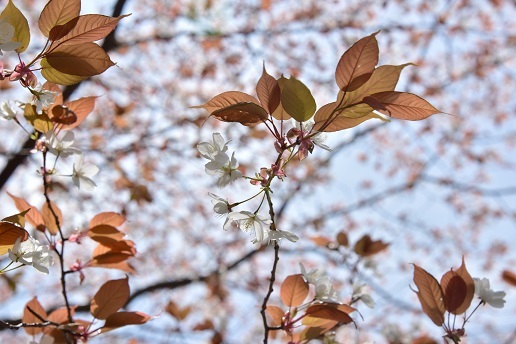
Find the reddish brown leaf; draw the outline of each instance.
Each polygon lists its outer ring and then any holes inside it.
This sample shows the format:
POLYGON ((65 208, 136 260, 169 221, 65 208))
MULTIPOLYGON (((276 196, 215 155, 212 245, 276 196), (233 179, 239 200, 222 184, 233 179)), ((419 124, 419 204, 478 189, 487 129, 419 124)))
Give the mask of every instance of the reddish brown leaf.
MULTIPOLYGON (((109 260, 107 256, 106 259, 95 259, 91 261, 88 265, 88 267, 97 267, 111 269, 115 269, 126 272, 132 274, 136 274, 136 271, 134 267, 129 263, 126 260, 132 257, 132 255, 125 255, 124 260, 114 263, 110 263, 103 261, 105 260, 109 260)), ((121 254, 116 254, 119 255, 123 255, 121 254)))
POLYGON ((113 240, 118 241, 122 240, 125 235, 125 234, 121 232, 116 228, 112 226, 108 225, 99 225, 89 229, 87 235, 94 240, 100 242, 102 242, 96 239, 98 237, 104 237, 109 238, 113 240))
POLYGON ((473 279, 467 270, 465 265, 464 258, 462 258, 462 263, 457 271, 449 271, 441 278, 441 287, 443 291, 446 309, 451 313, 457 315, 463 314, 470 306, 474 296, 475 288, 473 279))
POLYGON ((68 34, 77 24, 79 20, 79 17, 75 17, 64 24, 54 26, 50 31, 48 35, 49 40, 52 41, 57 41, 59 40, 68 34))
POLYGON ((13 224, 6 222, 0 222, 0 255, 8 253, 8 249, 12 248, 16 240, 21 236, 23 241, 27 240, 29 235, 27 231, 13 224))
POLYGON ((375 37, 379 31, 369 36, 363 38, 358 41, 344 53, 338 63, 336 71, 336 81, 339 89, 345 92, 354 91, 364 84, 371 76, 378 62, 378 55, 379 53, 378 44, 375 37))
POLYGON ((235 104, 219 110, 212 112, 211 115, 221 121, 228 122, 238 122, 246 126, 252 126, 264 122, 268 117, 267 111, 260 106, 254 103, 249 102, 247 103, 241 103, 235 104))
POLYGON ((307 325, 307 327, 299 334, 299 338, 297 342, 307 343, 314 339, 322 338, 323 335, 334 327, 336 322, 322 319, 318 319, 320 323, 325 322, 319 327, 307 325))
POLYGON ((280 88, 278 82, 275 78, 268 74, 266 70, 264 64, 262 75, 259 80, 256 87, 257 96, 261 103, 264 109, 271 115, 277 108, 280 103, 280 88))
MULTIPOLYGON (((320 327, 320 324, 315 325, 314 319, 321 319, 334 321, 336 323, 346 324, 354 322, 347 312, 339 309, 337 304, 317 304, 309 307, 306 311, 306 316, 303 320, 303 324, 311 324, 309 325, 320 327)), ((351 312, 356 309, 347 306, 352 309, 351 312)))
POLYGON ((303 278, 302 274, 297 274, 288 276, 287 277, 282 284, 280 294, 281 299, 284 304, 289 307, 295 307, 301 305, 307 296, 309 291, 309 286, 307 282, 303 278))
POLYGON ((348 246, 349 242, 348 237, 346 233, 341 231, 341 232, 338 233, 336 238, 339 245, 344 246, 348 246))
POLYGON ((59 231, 59 227, 63 225, 63 219, 62 214, 58 206, 53 202, 51 202, 51 209, 48 204, 45 202, 42 208, 42 214, 43 220, 47 229, 52 235, 56 235, 59 231), (57 221, 54 215, 54 213, 57 217, 57 221))
POLYGON ((332 243, 332 242, 333 241, 328 238, 321 236, 314 236, 309 239, 311 240, 318 246, 323 247, 327 247, 328 245, 332 243))
POLYGON ((178 320, 184 320, 188 315, 191 311, 191 307, 187 306, 182 308, 178 306, 175 302, 171 301, 170 300, 165 309, 166 313, 167 312, 178 320))
MULTIPOLYGON (((27 303, 24 309, 22 320, 22 322, 27 323, 43 323, 42 319, 47 320, 47 314, 46 312, 35 296, 31 301, 27 303), (40 318, 34 315, 35 312, 40 318), (31 308, 32 312, 28 309, 31 308)), ((35 335, 42 332, 42 328, 34 327, 23 327, 27 334, 31 335, 35 335)))
POLYGON ((508 270, 504 270, 502 274, 502 277, 504 281, 513 286, 516 286, 516 275, 515 273, 508 270))
POLYGON ((363 257, 367 257, 378 253, 382 251, 390 245, 380 240, 372 240, 369 235, 365 235, 357 241, 354 247, 354 252, 363 257))
POLYGON ((63 73, 52 67, 48 62, 46 58, 42 58, 40 62, 42 68, 41 72, 43 77, 48 81, 61 85, 71 85, 76 84, 85 79, 89 77, 85 76, 79 76, 63 73))
POLYGON ((269 326, 281 326, 283 321, 283 317, 285 316, 285 311, 279 307, 270 305, 268 305, 266 309, 266 311, 269 316, 270 322, 269 321, 269 326))
POLYGON ((437 109, 425 100, 413 94, 409 93, 393 91, 376 93, 364 98, 363 101, 365 102, 376 110, 381 111, 386 111, 390 117, 399 119, 416 121, 424 119, 434 114, 441 113, 441 111, 437 109), (377 107, 378 102, 382 106, 377 107))
POLYGON ((87 77, 97 75, 102 73, 114 64, 106 53, 101 47, 94 43, 83 43, 76 45, 63 45, 59 46, 46 55, 46 59, 49 65, 62 73, 83 77, 87 77))
POLYGON ((127 276, 126 278, 117 280, 111 280, 103 284, 93 298, 90 307, 90 311, 93 316, 98 319, 106 319, 125 305, 130 295, 130 291, 127 276))
POLYGON ((337 110, 337 102, 332 102, 321 107, 316 113, 314 117, 315 122, 314 126, 314 130, 326 132, 333 132, 351 128, 356 126, 367 120, 376 118, 385 121, 385 119, 373 112, 373 108, 366 104, 360 104, 349 107, 339 108, 337 110), (327 123, 329 118, 332 118, 332 120, 327 123))
POLYGON ((413 339, 411 343, 412 344, 438 344, 438 342, 433 339, 432 338, 425 335, 418 337, 413 339))
POLYGON ((208 111, 209 114, 211 114, 215 111, 240 103, 253 103, 257 105, 260 105, 259 101, 255 98, 245 93, 237 91, 229 91, 220 94, 214 97, 207 102, 201 105, 196 106, 192 106, 189 108, 202 108, 208 111))
POLYGON ((208 319, 205 319, 203 322, 199 323, 192 328, 195 331, 199 331, 214 330, 215 328, 215 327, 212 321, 208 319))
POLYGON ((399 79, 399 77, 403 68, 409 65, 414 65, 411 63, 407 63, 399 66, 389 65, 380 66, 376 68, 367 82, 354 91, 345 93, 340 90, 337 102, 339 102, 344 94, 343 106, 347 106, 361 101, 365 97, 372 94, 388 91, 394 91, 396 85, 399 79))
POLYGON ((112 314, 108 316, 104 325, 100 330, 101 334, 124 326, 131 325, 140 325, 145 323, 152 319, 152 317, 144 313, 140 312, 118 312, 112 314))
POLYGON ((108 225, 116 227, 120 226, 126 221, 125 217, 118 213, 114 212, 103 212, 94 216, 91 220, 89 224, 90 228, 92 228, 99 225, 108 225))
POLYGON ((120 20, 130 15, 124 15, 117 17, 112 17, 96 14, 90 14, 79 16, 77 23, 69 33, 60 40, 60 44, 67 45, 74 45, 96 41, 105 38, 108 34, 112 32, 120 20))
POLYGON ((418 289, 416 293, 421 304, 424 312, 437 326, 441 326, 444 322, 445 305, 443 292, 437 280, 431 275, 423 269, 414 264, 414 281, 418 289))
POLYGON ((41 13, 38 24, 41 31, 45 37, 49 37, 50 30, 55 26, 64 24, 76 17, 80 15, 81 4, 80 0, 51 0, 46 4, 41 13))

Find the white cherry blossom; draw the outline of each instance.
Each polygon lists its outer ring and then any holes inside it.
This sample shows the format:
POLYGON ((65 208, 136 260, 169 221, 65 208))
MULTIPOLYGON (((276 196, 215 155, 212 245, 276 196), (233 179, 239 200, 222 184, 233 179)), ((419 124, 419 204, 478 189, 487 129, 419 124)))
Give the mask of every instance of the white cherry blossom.
POLYGON ((205 142, 201 142, 197 145, 197 149, 203 157, 209 160, 215 160, 217 155, 220 153, 225 153, 228 149, 227 145, 228 141, 225 140, 220 133, 213 133, 213 143, 205 142))
POLYGON ((73 147, 74 141, 74 136, 73 132, 67 131, 62 135, 56 136, 53 131, 47 131, 45 135, 47 142, 47 147, 49 152, 57 156, 65 158, 73 154, 80 154, 81 152, 77 147, 73 147))
POLYGON ((99 172, 99 168, 95 165, 90 163, 84 163, 82 154, 78 154, 76 160, 73 166, 72 180, 78 189, 82 188, 85 190, 93 190, 96 186, 95 182, 91 178, 99 172))
POLYGON ((22 242, 21 237, 16 240, 12 249, 8 249, 9 258, 14 262, 18 262, 27 265, 31 265, 39 271, 48 274, 49 272, 49 268, 53 263, 52 256, 49 254, 48 247, 39 243, 39 241, 31 237, 22 242))
POLYGON ((496 308, 503 308, 506 301, 505 302, 504 298, 507 294, 503 291, 493 291, 490 287, 490 281, 486 278, 478 279, 480 278, 474 278, 475 290, 475 294, 481 299, 484 304, 488 304, 496 308))

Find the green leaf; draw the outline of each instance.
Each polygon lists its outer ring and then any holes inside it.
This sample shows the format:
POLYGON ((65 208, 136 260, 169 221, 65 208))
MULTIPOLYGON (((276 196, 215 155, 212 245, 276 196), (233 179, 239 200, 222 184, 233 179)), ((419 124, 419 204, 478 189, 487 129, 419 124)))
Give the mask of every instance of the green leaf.
POLYGON ((316 110, 316 103, 309 89, 300 81, 293 77, 284 81, 281 91, 281 103, 285 111, 293 118, 299 122, 303 122, 309 120, 316 110))
POLYGON ((25 51, 29 45, 30 39, 30 31, 27 19, 25 17, 17 7, 9 0, 7 5, 0 15, 0 21, 4 20, 13 26, 15 31, 13 37, 11 41, 21 43, 21 46, 14 50, 18 53, 21 53, 25 51))

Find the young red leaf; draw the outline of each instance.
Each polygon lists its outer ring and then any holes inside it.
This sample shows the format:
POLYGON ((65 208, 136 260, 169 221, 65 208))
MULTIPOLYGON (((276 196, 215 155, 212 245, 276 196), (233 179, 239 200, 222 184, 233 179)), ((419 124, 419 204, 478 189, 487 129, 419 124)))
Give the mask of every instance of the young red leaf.
POLYGON ((114 212, 103 212, 94 216, 91 220, 89 224, 90 228, 100 225, 108 225, 116 227, 120 226, 126 221, 125 217, 118 213, 114 212))
POLYGON ((18 42, 22 44, 15 50, 17 53, 21 53, 25 51, 29 45, 30 39, 30 31, 27 19, 25 17, 17 7, 13 3, 11 0, 9 0, 6 6, 0 15, 0 21, 4 20, 8 23, 13 26, 14 30, 14 34, 10 42, 18 42))
POLYGON ((349 240, 346 232, 341 231, 341 232, 338 233, 336 239, 339 245, 344 246, 348 246, 349 244, 349 240))
POLYGON ((79 16, 76 24, 75 24, 70 32, 60 39, 59 44, 66 45, 74 45, 96 41, 104 38, 115 29, 116 26, 121 19, 130 15, 124 15, 117 17, 112 17, 96 14, 92 14, 88 15, 79 16))
POLYGON ((54 26, 50 31, 48 35, 49 40, 52 41, 57 41, 59 40, 68 34, 77 24, 79 20, 79 17, 75 17, 64 24, 54 26))
POLYGON ((358 41, 344 53, 338 63, 336 71, 336 81, 339 89, 345 92, 354 91, 364 84, 371 76, 378 62, 378 56, 379 52, 378 45, 375 36, 380 32, 378 31, 369 36, 363 38, 358 41))
POLYGON ((413 94, 409 93, 393 91, 382 92, 373 94, 364 98, 363 101, 372 107, 379 111, 386 110, 390 117, 399 119, 416 121, 418 120, 422 120, 434 114, 441 113, 441 111, 437 109, 425 100, 413 94), (374 106, 380 102, 380 107, 374 106))
POLYGON ((13 224, 6 222, 0 222, 0 255, 8 253, 8 249, 12 248, 14 244, 19 237, 22 237, 22 241, 27 240, 29 235, 27 231, 13 224))
POLYGON ((457 315, 463 314, 470 306, 474 296, 475 288, 473 279, 467 270, 463 257, 462 263, 458 270, 456 271, 451 270, 444 274, 441 280, 441 285, 444 295, 446 309, 451 313, 457 315))
POLYGON ((280 89, 280 102, 275 110, 271 113, 272 117, 273 117, 278 120, 287 120, 291 118, 291 116, 286 112, 281 103, 281 90, 284 86, 287 79, 282 75, 281 77, 277 79, 277 82, 280 89))
POLYGON ((504 270, 502 274, 502 277, 504 281, 513 286, 516 286, 516 275, 515 273, 508 270, 504 270))
POLYGON ((238 122, 246 126, 252 126, 258 124, 267 120, 268 116, 267 111, 261 107, 261 106, 251 102, 245 103, 238 103, 216 111, 212 112, 211 115, 221 121, 228 122, 238 122))
POLYGON ((419 290, 416 293, 421 304, 424 312, 437 326, 441 326, 444 322, 445 305, 443 292, 437 280, 431 275, 423 269, 414 264, 414 282, 419 290))
MULTIPOLYGON (((47 316, 46 312, 35 296, 32 300, 27 303, 24 309, 23 313, 22 322, 31 324, 32 323, 43 323, 42 319, 46 320, 47 316), (34 315, 35 312, 40 318, 34 315)), ((35 335, 42 332, 42 328, 34 327, 23 327, 27 334, 31 335, 35 335)))
POLYGON ((122 240, 125 235, 125 234, 114 227, 109 225, 99 225, 89 229, 87 233, 87 235, 91 238, 96 241, 100 241, 95 238, 100 237, 104 237, 109 238, 113 240, 118 241, 122 240))
POLYGON ((281 299, 284 304, 289 307, 295 307, 301 305, 307 296, 309 292, 309 286, 307 282, 303 278, 302 274, 297 274, 288 276, 287 277, 282 284, 280 294, 281 299))
POLYGON ((298 122, 302 122, 306 121, 312 117, 316 109, 316 103, 309 89, 300 81, 293 77, 284 81, 284 85, 282 85, 280 98, 283 109, 293 118, 298 122))
POLYGON ((50 234, 55 235, 59 232, 59 227, 63 225, 63 219, 61 211, 54 202, 51 202, 52 209, 50 209, 49 204, 45 202, 42 208, 42 215, 44 223, 50 234), (57 215, 57 221, 55 215, 53 214, 57 215))
POLYGON ((266 309, 266 311, 270 318, 269 326, 281 326, 283 321, 283 317, 285 316, 285 311, 279 307, 270 305, 268 305, 266 309))
POLYGON ((178 320, 182 321, 183 320, 189 315, 192 309, 188 306, 184 307, 179 307, 176 303, 171 300, 167 305, 165 308, 165 311, 178 320))
POLYGON ((25 216, 30 210, 31 209, 27 209, 17 214, 6 217, 1 220, 3 222, 8 222, 16 225, 23 228, 25 227, 25 216))
POLYGON ((313 236, 309 239, 311 240, 318 246, 322 247, 326 247, 333 242, 332 240, 326 237, 322 236, 313 236))
POLYGON ((90 311, 93 316, 98 319, 104 319, 116 312, 125 305, 130 295, 130 291, 127 276, 125 279, 111 280, 102 285, 91 301, 90 311))
POLYGON ((357 241, 354 247, 355 253, 362 257, 367 257, 378 253, 382 251, 390 245, 380 240, 372 240, 369 235, 365 235, 357 241))
POLYGON ((101 334, 115 329, 121 327, 129 325, 140 325, 145 323, 149 321, 152 317, 148 315, 141 312, 118 312, 112 314, 108 316, 104 325, 100 330, 101 334))
MULTIPOLYGON (((339 309, 337 304, 317 304, 309 307, 306 311, 306 316, 303 320, 303 324, 309 324, 313 325, 315 324, 311 318, 330 320, 335 321, 335 323, 347 324, 353 322, 353 319, 349 316, 348 312, 339 309)), ((350 307, 351 308, 350 312, 354 311, 354 308, 350 307)))
POLYGON ((78 45, 65 45, 59 46, 46 55, 46 59, 50 66, 62 73, 79 76, 87 77, 97 75, 102 73, 114 64, 106 53, 101 47, 94 43, 83 43, 78 45))
POLYGON ((204 104, 195 106, 191 106, 190 108, 202 108, 208 111, 210 115, 215 111, 240 103, 253 103, 259 106, 260 104, 258 100, 252 96, 242 92, 236 91, 229 91, 217 95, 204 104))
POLYGON ((41 31, 45 37, 49 37, 49 34, 52 28, 56 26, 65 24, 75 17, 79 16, 81 7, 81 0, 52 0, 47 3, 43 9, 39 18, 38 24, 41 31))
POLYGON ((337 102, 340 100, 344 94, 344 99, 342 105, 345 106, 360 102, 365 97, 372 94, 388 91, 394 91, 396 85, 402 70, 409 65, 414 65, 411 63, 407 63, 399 66, 389 65, 380 66, 374 70, 370 78, 361 86, 357 89, 353 91, 345 93, 341 91, 339 94, 337 102))
POLYGON ((281 95, 280 87, 277 80, 266 72, 265 66, 264 64, 262 75, 257 83, 256 88, 257 95, 264 109, 271 115, 277 108, 280 103, 280 93, 281 95))
POLYGON ((374 113, 373 108, 366 104, 360 104, 345 108, 341 108, 337 109, 337 102, 332 102, 321 107, 316 113, 314 117, 315 121, 314 130, 326 132, 333 132, 351 128, 360 124, 367 120, 376 118, 385 121, 383 117, 374 113), (328 124, 327 122, 330 117, 334 119, 328 124))
MULTIPOLYGON (((99 260, 96 258, 89 262, 88 267, 97 267, 111 269, 115 269, 126 272, 132 274, 136 274, 136 271, 134 267, 129 263, 126 260, 132 257, 132 255, 125 255, 124 260, 113 263, 110 263, 102 261, 102 259, 99 260)), ((122 255, 117 253, 116 253, 118 255, 122 255)))
POLYGON ((65 103, 65 105, 68 109, 70 111, 76 116, 76 121, 71 124, 61 126, 61 129, 65 130, 69 130, 74 128, 81 124, 84 120, 93 110, 95 106, 96 96, 88 96, 90 97, 85 97, 72 101, 65 103))
POLYGON ((88 78, 87 76, 79 76, 63 73, 52 67, 48 62, 46 58, 44 58, 39 62, 42 68, 41 73, 44 78, 48 81, 56 84, 63 85, 71 85, 79 83, 79 82, 88 78))

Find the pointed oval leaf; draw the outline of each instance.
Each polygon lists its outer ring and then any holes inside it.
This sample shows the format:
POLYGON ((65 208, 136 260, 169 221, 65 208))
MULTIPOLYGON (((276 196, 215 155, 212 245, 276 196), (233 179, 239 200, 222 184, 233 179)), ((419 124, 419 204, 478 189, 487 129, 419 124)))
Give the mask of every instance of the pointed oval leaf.
MULTIPOLYGON (((67 324, 68 322, 68 311, 67 307, 61 307, 53 311, 48 315, 47 320, 55 323, 62 324, 67 324)), ((47 334, 51 333, 57 330, 53 327, 51 326, 43 328, 43 333, 47 334)), ((77 306, 71 306, 70 309, 71 316, 74 317, 77 306)))
POLYGON ((6 217, 1 220, 3 222, 8 222, 19 226, 20 227, 24 228, 25 226, 25 218, 26 214, 31 210, 29 209, 27 209, 17 214, 6 217))
POLYGON ((342 56, 337 65, 335 77, 337 84, 340 90, 347 92, 354 91, 364 84, 371 76, 378 62, 378 55, 379 53, 378 44, 375 37, 379 32, 379 31, 361 39, 351 46, 342 56))
POLYGON ((399 119, 415 121, 424 119, 434 114, 441 113, 443 111, 438 110, 425 100, 416 95, 409 93, 393 91, 382 92, 373 94, 368 97, 364 98, 364 103, 369 97, 375 100, 375 102, 366 102, 376 110, 382 111, 383 110, 387 111, 390 117, 399 119), (376 101, 382 104, 382 108, 375 108, 376 101))
POLYGON ((280 88, 280 102, 277 107, 273 112, 271 116, 278 120, 287 120, 291 118, 291 116, 286 112, 281 103, 281 90, 284 86, 287 79, 282 75, 281 77, 277 79, 278 85, 280 88))
POLYGON ((27 48, 30 42, 30 31, 27 19, 25 17, 17 7, 13 3, 11 0, 9 0, 7 5, 0 15, 0 20, 4 20, 3 19, 14 27, 14 34, 10 42, 18 42, 22 44, 15 50, 18 54, 24 52, 27 48))
POLYGON ((268 119, 268 115, 266 110, 261 107, 261 106, 251 102, 245 103, 238 103, 216 111, 212 112, 210 115, 221 121, 228 122, 238 122, 246 126, 253 126, 263 122, 268 119))
POLYGON ((131 325, 140 325, 145 323, 152 319, 152 317, 144 313, 140 312, 118 312, 112 314, 108 316, 104 325, 100 330, 101 334, 124 326, 131 325))
POLYGON ((443 292, 437 280, 430 274, 423 269, 414 264, 414 282, 419 290, 416 293, 421 304, 424 312, 437 326, 441 326, 444 322, 445 305, 443 292))
POLYGON ((467 290, 467 286, 464 280, 454 271, 450 270, 442 276, 441 283, 441 287, 443 291, 444 295, 445 305, 447 311, 453 314, 457 315, 462 313, 457 313, 457 309, 462 305, 466 297, 467 290))
POLYGON ((390 245, 380 240, 372 240, 369 235, 365 235, 355 243, 354 249, 355 253, 362 257, 367 257, 378 253, 386 249, 390 245))
POLYGON ((240 103, 255 103, 256 105, 260 105, 259 101, 254 97, 248 94, 242 92, 236 91, 228 91, 217 95, 204 104, 195 106, 190 106, 190 108, 201 108, 206 110, 210 115, 215 111, 240 103))
POLYGON ((63 73, 73 75, 87 77, 97 75, 102 73, 110 67, 114 65, 105 51, 101 47, 94 43, 83 43, 78 45, 62 45, 53 50, 45 56, 50 66, 63 73))
POLYGON ((445 298, 447 310, 451 313, 457 315, 463 314, 470 306, 473 299, 474 298, 475 288, 473 279, 466 268, 465 262, 463 256, 461 266, 451 274, 448 271, 441 280, 441 285, 445 298), (445 276, 452 277, 446 281, 445 276), (452 301, 448 301, 451 297, 452 301), (459 281, 456 277, 457 277, 461 280, 459 281))
POLYGON ((316 113, 314 117, 315 121, 314 130, 326 132, 334 132, 350 128, 358 125, 367 120, 375 118, 385 121, 387 121, 385 118, 373 112, 373 108, 366 104, 360 104, 349 107, 346 107, 337 109, 337 102, 332 102, 321 107, 316 113), (332 119, 329 123, 328 120, 331 117, 332 119))
POLYGON ((269 305, 266 307, 266 311, 270 318, 269 326, 281 326, 285 315, 285 311, 279 307, 275 306, 269 305))
POLYGON ((502 273, 502 279, 507 283, 513 286, 516 286, 516 273, 513 272, 508 270, 504 270, 502 273))
POLYGON ((277 108, 280 103, 280 87, 277 80, 266 72, 265 65, 263 67, 262 75, 257 83, 256 88, 257 95, 264 109, 271 115, 277 108))
POLYGON ((130 15, 124 15, 117 17, 112 17, 96 14, 90 14, 79 16, 77 22, 69 32, 65 36, 61 38, 59 43, 65 45, 75 45, 83 43, 92 42, 105 38, 110 33, 114 30, 119 21, 123 18, 130 15))
POLYGON ((12 248, 16 240, 20 237, 22 237, 22 241, 28 240, 28 232, 22 228, 7 222, 0 222, 0 255, 8 253, 8 249, 12 248))
POLYGON ((316 103, 309 89, 300 81, 293 77, 286 79, 281 89, 281 93, 280 97, 283 108, 288 114, 298 122, 302 122, 306 121, 312 117, 316 109, 316 103))
POLYGON ((125 305, 130 295, 130 292, 127 275, 126 278, 117 280, 111 280, 103 284, 93 298, 90 307, 90 312, 96 319, 106 319, 125 305))
POLYGON ((74 128, 81 124, 88 115, 93 111, 95 106, 96 96, 88 96, 90 97, 85 97, 72 101, 65 103, 65 105, 68 109, 70 111, 76 116, 76 121, 71 124, 65 124, 59 127, 64 130, 69 130, 74 128))
POLYGON ((56 26, 65 24, 74 18, 79 16, 81 8, 81 0, 52 0, 47 3, 43 9, 39 18, 38 25, 41 31, 45 37, 49 37, 49 34, 52 28, 56 26))
POLYGON ((374 70, 369 80, 357 89, 353 91, 345 93, 341 91, 339 93, 338 102, 344 94, 343 106, 345 106, 353 104, 360 101, 365 97, 371 94, 388 91, 394 91, 396 85, 402 70, 409 65, 414 65, 411 63, 407 63, 399 66, 387 65, 380 66, 374 70))
POLYGON ((48 35, 48 39, 51 41, 58 41, 72 31, 77 24, 79 20, 79 17, 75 17, 64 24, 54 26, 50 31, 48 35))
POLYGON ((79 76, 63 73, 52 67, 48 62, 46 58, 44 58, 39 62, 42 68, 41 72, 43 77, 48 81, 56 84, 63 85, 71 85, 76 84, 88 78, 87 76, 79 76))
POLYGON ((120 231, 116 228, 110 225, 97 225, 97 226, 90 228, 87 234, 89 237, 96 241, 100 242, 98 237, 104 237, 109 238, 113 240, 118 241, 122 240, 125 235, 125 234, 120 231))
MULTIPOLYGON (((22 322, 25 323, 43 323, 43 321, 39 318, 47 319, 47 314, 45 310, 41 305, 35 296, 32 300, 27 303, 24 309, 23 313, 22 322), (37 317, 34 313, 36 313, 40 318, 37 317)), ((25 332, 30 335, 36 335, 44 330, 40 327, 24 327, 25 332)))
MULTIPOLYGON (((311 318, 317 318, 321 319, 332 320, 338 323, 348 324, 355 321, 347 314, 353 311, 356 310, 351 307, 350 312, 343 311, 337 307, 340 305, 332 304, 317 304, 309 307, 306 311, 306 317, 311 318)), ((305 320, 303 318, 303 324, 305 324, 305 320)), ((309 320, 307 318, 307 323, 309 320)))
POLYGON ((62 213, 58 206, 54 202, 50 202, 51 207, 45 202, 42 208, 42 216, 46 227, 51 235, 56 235, 59 233, 59 229, 63 224, 63 218, 62 213), (55 219, 57 215, 57 220, 55 219))
POLYGON ((91 220, 89 224, 90 228, 100 225, 108 225, 116 227, 120 226, 126 221, 125 217, 118 213, 114 212, 103 212, 94 216, 91 220))
POLYGON ((280 294, 281 299, 284 304, 289 307, 295 307, 301 305, 307 296, 309 292, 309 286, 307 282, 303 278, 302 274, 297 274, 288 276, 287 277, 282 284, 280 294))
MULTIPOLYGON (((103 258, 99 259, 96 258, 89 262, 88 267, 97 267, 111 269, 115 269, 129 273, 134 274, 136 274, 136 271, 134 267, 126 261, 128 259, 132 257, 131 255, 124 255, 123 259, 113 263, 107 262, 108 258, 104 259, 103 258)), ((113 253, 117 255, 123 255, 118 253, 113 253)))
POLYGON ((37 208, 31 205, 26 201, 22 198, 13 195, 8 192, 7 194, 13 199, 16 207, 19 211, 23 211, 25 209, 31 209, 25 214, 25 219, 36 229, 40 231, 44 231, 45 227, 43 218, 41 214, 37 208))

